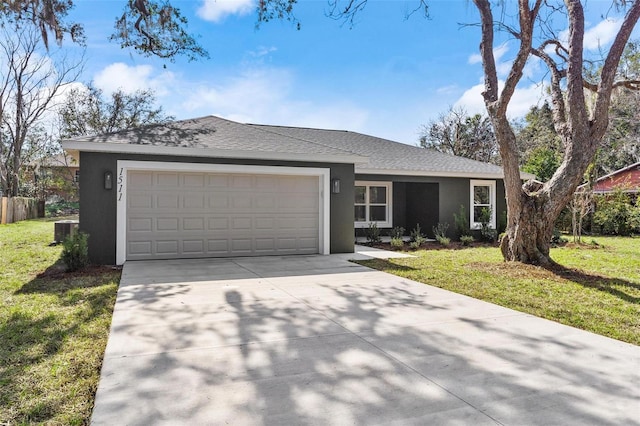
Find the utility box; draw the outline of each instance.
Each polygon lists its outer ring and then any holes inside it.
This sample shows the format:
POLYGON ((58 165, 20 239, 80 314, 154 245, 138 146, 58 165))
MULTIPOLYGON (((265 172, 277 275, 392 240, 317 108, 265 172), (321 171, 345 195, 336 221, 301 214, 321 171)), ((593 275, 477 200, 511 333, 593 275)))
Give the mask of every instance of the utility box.
POLYGON ((66 239, 76 234, 78 230, 79 224, 79 220, 64 220, 62 221, 58 221, 54 223, 54 242, 59 243, 63 242, 66 239))

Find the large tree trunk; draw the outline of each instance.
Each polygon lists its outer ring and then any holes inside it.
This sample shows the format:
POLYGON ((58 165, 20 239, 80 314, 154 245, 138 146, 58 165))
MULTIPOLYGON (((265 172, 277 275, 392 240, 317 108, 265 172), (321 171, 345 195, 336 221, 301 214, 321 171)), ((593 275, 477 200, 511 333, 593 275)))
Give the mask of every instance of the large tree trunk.
POLYGON ((566 44, 560 40, 547 40, 535 49, 533 45, 536 22, 545 27, 548 16, 539 17, 540 10, 548 5, 542 0, 518 0, 518 27, 510 27, 504 22, 497 24, 494 19, 491 0, 474 0, 481 17, 482 38, 480 49, 485 77, 483 97, 494 128, 502 159, 508 212, 506 233, 501 242, 504 260, 546 265, 554 263, 548 255, 555 222, 562 210, 570 201, 593 157, 608 125, 608 111, 612 89, 625 83, 616 80, 617 68, 626 44, 640 15, 640 1, 630 3, 626 15, 606 57, 600 73, 600 82, 596 84, 586 82, 583 76, 584 66, 583 45, 585 26, 583 5, 580 1, 565 0, 564 7, 568 23, 568 39, 566 44), (562 139, 565 151, 562 164, 547 183, 528 182, 522 185, 519 168, 519 156, 515 135, 507 117, 507 108, 522 77, 525 65, 531 56, 537 56, 549 69, 549 88, 553 107, 554 127, 562 139), (508 75, 500 89, 494 53, 494 29, 496 25, 512 34, 519 43, 519 48, 508 75), (584 90, 590 90, 596 95, 593 108, 588 108, 584 90), (548 54, 549 48, 556 49, 557 58, 548 54))

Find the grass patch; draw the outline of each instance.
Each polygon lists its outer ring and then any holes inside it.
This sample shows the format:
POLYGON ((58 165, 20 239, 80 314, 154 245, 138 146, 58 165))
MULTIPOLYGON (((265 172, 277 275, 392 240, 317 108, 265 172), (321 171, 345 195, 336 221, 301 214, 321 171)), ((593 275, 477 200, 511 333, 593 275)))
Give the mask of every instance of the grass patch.
POLYGON ((601 237, 597 239, 599 246, 570 246, 552 249, 552 258, 563 266, 552 270, 526 265, 504 262, 497 247, 476 247, 463 250, 422 250, 412 253, 416 258, 358 261, 363 265, 486 301, 634 344, 640 345, 640 247, 640 238, 601 237))
POLYGON ((53 240, 54 226, 52 220, 33 220, 0 226, 0 342, 0 424, 29 424, 34 423, 76 425, 88 424, 92 410, 114 305, 120 271, 107 267, 95 267, 71 274, 65 274, 59 262, 62 246, 47 246, 53 240))

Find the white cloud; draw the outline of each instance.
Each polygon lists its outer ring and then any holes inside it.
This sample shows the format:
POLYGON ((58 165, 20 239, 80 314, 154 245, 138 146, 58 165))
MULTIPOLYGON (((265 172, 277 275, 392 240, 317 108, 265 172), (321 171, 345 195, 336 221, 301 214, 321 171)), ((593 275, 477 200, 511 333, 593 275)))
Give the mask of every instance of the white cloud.
POLYGON ((107 94, 112 93, 120 89, 126 93, 132 93, 138 90, 151 89, 155 91, 156 96, 160 97, 166 94, 171 86, 175 76, 170 72, 166 71, 156 75, 152 66, 146 65, 129 66, 121 62, 111 64, 95 75, 93 80, 96 87, 102 90, 107 94))
POLYGON ((179 107, 181 112, 193 116, 212 114, 242 122, 247 122, 356 130, 363 129, 369 115, 367 111, 354 103, 343 99, 326 99, 319 102, 311 102, 295 98, 295 77, 289 70, 263 67, 244 71, 235 77, 217 84, 200 85, 188 89, 189 93, 179 107))
MULTIPOLYGON (((356 103, 337 95, 326 96, 322 99, 311 101, 301 98, 295 74, 291 70, 264 65, 260 61, 251 63, 245 62, 235 74, 228 72, 229 77, 212 76, 203 81, 186 80, 179 75, 164 71, 160 71, 149 65, 129 66, 123 63, 113 63, 95 75, 94 85, 108 94, 120 89, 128 93, 149 88, 155 91, 158 104, 163 106, 166 113, 180 119, 184 119, 213 114, 242 122, 247 122, 341 129, 363 131, 370 118, 369 111, 356 103)), ((260 57, 274 49, 266 48, 254 53, 260 57)))
POLYGON ((613 41, 622 24, 622 20, 606 19, 596 25, 596 26, 589 29, 585 32, 583 45, 585 49, 592 50, 596 50, 609 44, 613 41))
POLYGON ((197 11, 198 16, 207 21, 219 22, 227 16, 235 14, 240 15, 244 15, 252 12, 255 7, 254 0, 204 0, 202 6, 197 11))
MULTIPOLYGON (((509 47, 507 41, 499 46, 495 47, 494 48, 493 52, 496 65, 496 70, 499 76, 503 76, 507 74, 511 70, 512 60, 501 61, 502 57, 509 51, 509 47)), ((482 57, 479 53, 471 55, 468 59, 468 64, 475 64, 482 63, 482 57)))
MULTIPOLYGON (((532 84, 528 86, 516 89, 508 107, 508 115, 513 118, 522 117, 527 113, 532 106, 539 105, 546 96, 545 86, 542 84, 532 84)), ((466 90, 460 98, 455 102, 454 107, 462 107, 470 114, 486 114, 486 110, 482 93, 484 90, 484 84, 478 84, 466 90)), ((499 81, 499 88, 501 91, 504 86, 504 81, 499 81)))
MULTIPOLYGON (((501 45, 494 48, 493 52, 495 61, 498 62, 508 51, 509 49, 507 41, 501 45)), ((471 55, 468 59, 468 63, 471 64, 482 63, 482 57, 480 53, 476 53, 471 55)))
MULTIPOLYGON (((608 46, 614 39, 622 24, 622 20, 618 19, 607 18, 590 28, 585 30, 583 41, 583 45, 584 49, 594 51, 608 46)), ((568 41, 569 31, 564 29, 559 35, 559 39, 563 45, 568 46, 568 41)))

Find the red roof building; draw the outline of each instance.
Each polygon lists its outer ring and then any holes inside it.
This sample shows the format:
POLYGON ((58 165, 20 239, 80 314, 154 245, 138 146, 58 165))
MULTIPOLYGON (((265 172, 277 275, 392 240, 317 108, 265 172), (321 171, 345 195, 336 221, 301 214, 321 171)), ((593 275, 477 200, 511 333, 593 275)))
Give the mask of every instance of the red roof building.
POLYGON ((640 162, 636 163, 599 178, 594 185, 593 191, 596 193, 603 194, 612 192, 616 189, 620 189, 625 192, 632 193, 640 193, 640 162))

